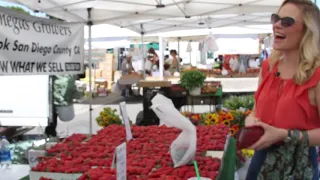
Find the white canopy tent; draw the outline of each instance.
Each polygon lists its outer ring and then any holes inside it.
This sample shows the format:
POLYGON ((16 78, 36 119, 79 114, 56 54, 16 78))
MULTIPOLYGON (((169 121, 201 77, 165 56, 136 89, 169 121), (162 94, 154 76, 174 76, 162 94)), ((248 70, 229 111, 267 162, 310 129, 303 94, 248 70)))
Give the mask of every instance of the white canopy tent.
MULTIPOLYGON (((210 28, 212 29, 207 28, 192 30, 182 30, 166 32, 158 33, 154 33, 145 35, 145 41, 150 42, 158 42, 159 36, 164 37, 171 42, 176 42, 179 38, 181 42, 182 41, 197 41, 203 39, 210 33, 217 35, 237 35, 260 34, 268 34, 272 33, 272 25, 268 24, 269 25, 254 25, 238 27, 239 26, 233 26, 214 28, 210 28)), ((104 24, 100 24, 92 27, 92 33, 93 47, 96 43, 95 41, 106 43, 109 41, 113 43, 115 42, 113 41, 129 40, 136 43, 141 43, 141 35, 131 30, 125 28, 121 28, 113 25, 104 24)), ((84 36, 86 40, 89 38, 88 33, 88 26, 85 26, 84 36)), ((97 47, 92 48, 101 48, 97 42, 97 47)), ((87 42, 85 46, 87 48, 87 42)))
POLYGON ((86 23, 90 21, 94 24, 111 24, 130 29, 138 33, 142 32, 146 34, 171 31, 176 30, 201 29, 205 27, 211 27, 209 28, 228 26, 240 26, 251 25, 268 24, 271 12, 276 12, 282 1, 276 0, 67 0, 43 0, 33 1, 9 0, 9 1, 22 4, 33 10, 37 10, 67 21, 78 22, 82 22, 86 23), (90 18, 88 15, 88 9, 91 9, 90 14, 90 18), (140 28, 143 23, 143 29, 140 28))
MULTIPOLYGON (((158 33, 179 30, 211 28, 229 26, 241 26, 269 24, 270 14, 277 11, 281 1, 277 0, 67 0, 39 0, 35 1, 17 0, 8 0, 6 1, 22 4, 35 11, 39 11, 58 18, 71 22, 81 22, 85 23, 89 26, 88 35, 88 47, 89 51, 88 58, 91 59, 91 39, 92 35, 91 26, 97 24, 110 24, 129 29, 141 34, 141 41, 144 42, 143 38, 145 34, 158 33)), ((92 106, 90 102, 89 111, 90 109, 90 135, 92 132, 92 106)), ((160 67, 163 67, 163 57, 160 55, 160 67)), ((89 66, 89 76, 91 77, 91 66, 89 66)), ((91 78, 90 79, 90 92, 91 90, 91 78)))

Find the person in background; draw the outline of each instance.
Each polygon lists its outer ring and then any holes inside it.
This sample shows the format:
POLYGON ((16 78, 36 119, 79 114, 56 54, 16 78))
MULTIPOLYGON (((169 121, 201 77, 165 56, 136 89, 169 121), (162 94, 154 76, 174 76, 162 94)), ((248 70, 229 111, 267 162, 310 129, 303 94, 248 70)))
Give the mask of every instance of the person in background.
POLYGON ((174 73, 175 72, 179 72, 180 70, 180 59, 177 55, 177 51, 175 50, 170 50, 170 54, 172 58, 167 59, 165 63, 169 64, 170 66, 170 72, 174 73))
POLYGON ((122 75, 128 75, 133 73, 134 71, 134 69, 132 63, 132 56, 131 54, 127 54, 126 57, 126 58, 122 63, 121 69, 122 73, 122 75))
POLYGON ((149 55, 149 59, 152 63, 152 68, 151 66, 152 71, 154 69, 159 69, 159 58, 157 54, 154 49, 155 48, 150 48, 148 51, 149 55), (155 66, 157 67, 154 67, 155 66))
POLYGON ((169 71, 170 65, 166 63, 165 65, 164 63, 164 77, 166 77, 166 78, 171 76, 171 72, 169 71))
MULTIPOLYGON (((132 56, 130 53, 126 55, 126 59, 122 62, 121 71, 122 71, 122 75, 128 75, 134 73, 134 69, 132 63, 132 56)), ((129 95, 132 95, 133 93, 131 86, 132 85, 126 85, 126 88, 123 89, 121 93, 121 96, 126 97, 126 90, 129 90, 129 95)))
POLYGON ((218 57, 214 59, 214 66, 213 64, 214 69, 218 69, 222 70, 222 61, 220 61, 218 57))

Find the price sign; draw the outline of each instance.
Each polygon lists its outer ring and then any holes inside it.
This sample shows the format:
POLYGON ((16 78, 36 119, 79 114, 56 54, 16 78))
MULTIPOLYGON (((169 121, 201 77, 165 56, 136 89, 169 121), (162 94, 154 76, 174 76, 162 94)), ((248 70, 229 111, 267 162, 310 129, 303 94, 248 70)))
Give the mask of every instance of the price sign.
POLYGON ((28 158, 29 164, 31 168, 34 167, 36 167, 38 164, 39 163, 38 158, 41 157, 45 156, 46 152, 47 151, 41 150, 36 150, 30 149, 28 152, 28 158))
POLYGON ((238 109, 239 111, 244 113, 246 110, 246 108, 241 107, 238 109))
POLYGON ((126 162, 126 144, 125 142, 116 147, 115 154, 113 160, 111 169, 116 168, 116 179, 119 180, 126 180, 126 175, 127 177, 126 171, 127 173, 126 162))
POLYGON ((130 141, 132 138, 132 134, 130 125, 129 120, 129 119, 126 108, 126 104, 125 102, 121 102, 120 104, 120 108, 123 119, 123 121, 125 125, 126 133, 126 137, 127 141, 130 141))

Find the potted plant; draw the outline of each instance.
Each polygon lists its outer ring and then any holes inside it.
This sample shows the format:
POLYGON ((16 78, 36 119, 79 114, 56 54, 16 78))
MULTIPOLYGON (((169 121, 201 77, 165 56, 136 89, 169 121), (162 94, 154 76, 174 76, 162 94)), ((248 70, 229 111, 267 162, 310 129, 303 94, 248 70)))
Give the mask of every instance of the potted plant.
POLYGON ((54 97, 54 103, 57 107, 57 113, 59 116, 60 120, 65 121, 69 121, 73 119, 75 115, 74 113, 74 109, 73 105, 75 97, 77 94, 77 86, 76 88, 74 77, 71 75, 60 75, 58 76, 57 76, 53 83, 54 89, 54 93, 53 91, 54 97))
POLYGON ((182 74, 180 81, 182 87, 184 87, 188 92, 189 90, 189 94, 194 95, 200 95, 201 93, 201 89, 203 85, 206 78, 206 76, 201 72, 197 70, 190 70, 192 71, 188 71, 182 74))

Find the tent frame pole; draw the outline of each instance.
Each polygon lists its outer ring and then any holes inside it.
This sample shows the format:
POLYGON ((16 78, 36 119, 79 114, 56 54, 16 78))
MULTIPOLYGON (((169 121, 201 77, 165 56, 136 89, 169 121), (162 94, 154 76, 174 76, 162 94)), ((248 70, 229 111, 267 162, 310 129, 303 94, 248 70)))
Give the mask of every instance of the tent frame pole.
POLYGON ((163 80, 164 76, 163 78, 164 64, 164 40, 162 36, 159 36, 159 54, 160 52, 159 59, 159 68, 160 76, 160 80, 163 80))
POLYGON ((146 77, 145 70, 145 65, 146 61, 145 58, 146 60, 144 45, 144 33, 145 35, 143 28, 144 30, 143 25, 144 24, 140 24, 141 32, 141 43, 142 59, 142 69, 143 79, 147 78, 146 77))
POLYGON ((180 43, 181 37, 178 37, 177 46, 178 44, 178 56, 180 59, 180 43))
POLYGON ((91 14, 92 8, 88 8, 87 10, 88 16, 88 23, 87 21, 88 29, 88 35, 89 33, 88 42, 88 54, 89 72, 89 124, 89 135, 92 135, 92 110, 93 112, 92 103, 93 94, 92 87, 92 43, 92 27, 93 23, 91 19, 91 14))

